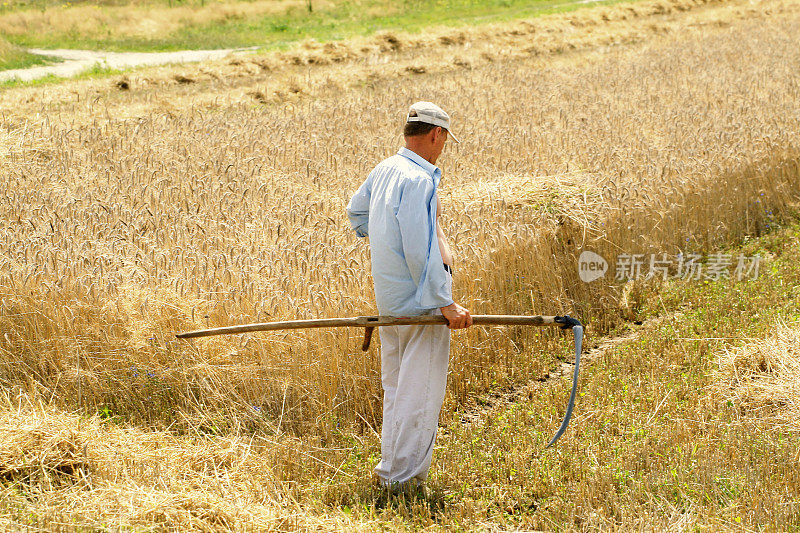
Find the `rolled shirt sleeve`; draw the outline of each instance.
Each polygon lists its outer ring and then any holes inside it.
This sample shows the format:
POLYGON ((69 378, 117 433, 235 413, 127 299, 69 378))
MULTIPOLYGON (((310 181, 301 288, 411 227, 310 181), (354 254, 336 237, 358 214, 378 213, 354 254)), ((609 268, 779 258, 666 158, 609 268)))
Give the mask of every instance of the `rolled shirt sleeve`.
POLYGON ((367 237, 369 232, 368 228, 372 173, 352 197, 346 209, 346 212, 350 221, 351 227, 359 237, 367 237))

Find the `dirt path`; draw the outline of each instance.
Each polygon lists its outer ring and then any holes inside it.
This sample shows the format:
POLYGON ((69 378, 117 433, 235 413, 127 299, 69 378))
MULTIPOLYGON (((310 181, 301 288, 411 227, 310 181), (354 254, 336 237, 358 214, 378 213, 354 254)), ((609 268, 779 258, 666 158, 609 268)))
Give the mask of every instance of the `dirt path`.
POLYGON ((91 68, 96 65, 113 69, 123 69, 144 66, 153 66, 203 61, 223 58, 234 52, 252 50, 257 48, 248 48, 209 50, 190 50, 170 52, 152 52, 148 53, 128 52, 121 53, 83 50, 56 49, 57 50, 29 49, 28 52, 39 55, 54 57, 64 60, 58 64, 19 69, 0 71, 0 81, 10 80, 15 78, 22 81, 30 81, 50 75, 61 77, 72 77, 91 68))

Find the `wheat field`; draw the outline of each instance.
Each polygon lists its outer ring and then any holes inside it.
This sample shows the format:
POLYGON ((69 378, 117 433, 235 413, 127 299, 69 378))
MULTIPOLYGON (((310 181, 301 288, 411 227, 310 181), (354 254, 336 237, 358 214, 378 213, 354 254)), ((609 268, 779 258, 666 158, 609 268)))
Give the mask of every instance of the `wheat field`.
MULTIPOLYGON (((573 314, 587 322, 590 336, 606 334, 625 319, 628 294, 621 284, 585 284, 577 278, 577 257, 584 249, 600 253, 612 264, 623 253, 716 252, 748 235, 758 235, 795 212, 800 186, 799 4, 784 0, 748 7, 734 2, 637 17, 639 39, 501 57, 479 56, 458 68, 387 71, 345 83, 330 72, 358 75, 362 64, 276 66, 274 81, 196 79, 191 83, 132 85, 135 90, 75 85, 8 90, 0 138, 0 243, 0 380, 6 404, 2 422, 9 436, 0 451, 0 476, 14 476, 28 469, 24 450, 40 445, 39 461, 58 473, 92 463, 92 490, 76 496, 75 489, 42 485, 41 515, 64 498, 76 498, 78 514, 109 500, 96 522, 148 527, 158 523, 210 529, 311 527, 304 519, 290 519, 304 491, 293 479, 305 476, 302 456, 326 463, 325 446, 347 434, 356 439, 380 430, 379 349, 360 353, 361 331, 339 330, 254 334, 178 342, 177 331, 249 322, 374 314, 367 247, 349 229, 343 207, 374 164, 398 150, 405 106, 423 98, 450 110, 461 145, 449 145, 441 158, 443 225, 456 255, 455 300, 479 314, 573 314), (155 473, 114 463, 119 454, 165 465, 155 473), (220 486, 208 493, 207 477, 220 486)), ((565 336, 521 328, 473 329, 455 334, 444 418, 454 417, 479 393, 546 375, 570 350, 565 336)), ((439 61, 435 47, 397 47, 398 61, 439 61)), ((311 522, 324 527, 348 527, 340 517, 317 516, 311 522)), ((555 405, 542 424, 555 430, 561 408, 555 405)))

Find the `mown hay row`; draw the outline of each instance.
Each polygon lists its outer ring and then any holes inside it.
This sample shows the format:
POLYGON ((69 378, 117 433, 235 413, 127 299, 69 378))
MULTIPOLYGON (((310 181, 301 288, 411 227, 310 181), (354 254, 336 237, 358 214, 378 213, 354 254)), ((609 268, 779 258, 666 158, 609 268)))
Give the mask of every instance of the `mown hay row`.
POLYGON ((746 413, 752 416, 780 424, 790 430, 800 429, 800 338, 796 324, 777 324, 772 334, 766 338, 750 342, 734 348, 726 350, 717 356, 718 370, 715 381, 718 395, 739 407, 746 413))
POLYGON ((0 106, 7 118, 28 120, 43 108, 69 115, 73 124, 96 120, 102 116, 136 118, 155 113, 177 114, 190 108, 210 110, 237 103, 269 105, 296 101, 374 84, 391 77, 413 78, 422 73, 430 74, 477 68, 492 62, 537 57, 547 62, 571 52, 645 41, 672 35, 690 35, 726 26, 737 21, 761 17, 767 9, 771 16, 789 16, 799 8, 796 0, 769 0, 765 2, 670 0, 659 0, 592 8, 522 20, 462 28, 429 28, 421 35, 384 31, 373 36, 326 43, 310 41, 298 45, 289 51, 240 56, 211 63, 143 69, 112 80, 85 80, 41 87, 6 90, 0 106))

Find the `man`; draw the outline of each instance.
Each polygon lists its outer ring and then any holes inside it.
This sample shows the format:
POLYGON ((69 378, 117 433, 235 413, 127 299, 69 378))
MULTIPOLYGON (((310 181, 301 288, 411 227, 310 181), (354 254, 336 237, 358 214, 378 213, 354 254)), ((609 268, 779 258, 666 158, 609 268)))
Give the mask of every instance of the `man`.
MULTIPOLYGON (((454 302, 452 296, 452 255, 438 220, 440 209, 437 191, 442 172, 435 164, 449 135, 459 142, 450 132, 450 118, 441 108, 429 102, 417 102, 410 107, 404 130, 405 147, 376 166, 352 198, 347 208, 352 227, 360 237, 369 237, 375 296, 379 314, 397 316, 443 314, 450 329, 466 328, 472 324, 472 318, 467 310, 454 302)), ((442 325, 380 327, 382 379, 384 395, 381 460, 374 471, 382 485, 391 489, 421 485, 427 478, 446 384, 450 339, 448 328, 442 325)))

